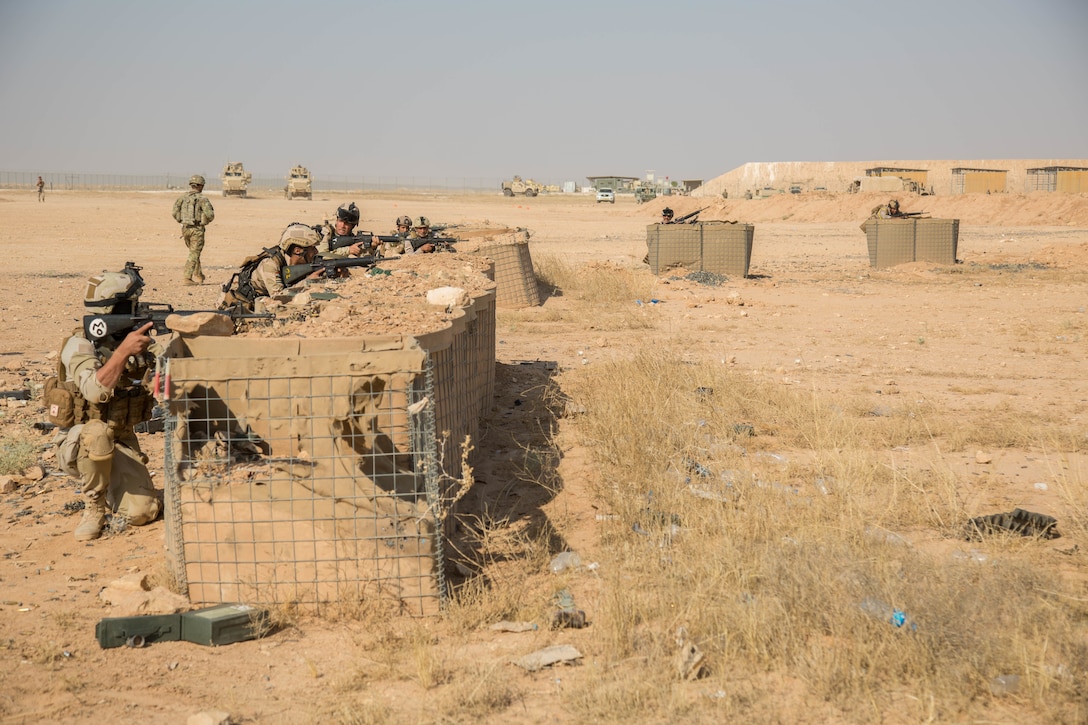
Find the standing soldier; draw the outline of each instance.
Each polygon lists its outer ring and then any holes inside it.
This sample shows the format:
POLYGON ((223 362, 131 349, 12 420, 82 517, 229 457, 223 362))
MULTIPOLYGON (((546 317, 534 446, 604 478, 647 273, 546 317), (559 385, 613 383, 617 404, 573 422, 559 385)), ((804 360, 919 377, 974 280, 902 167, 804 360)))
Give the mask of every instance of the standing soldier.
POLYGON ((183 226, 181 236, 189 250, 189 254, 183 274, 185 284, 202 284, 205 278, 202 272, 200 257, 205 243, 205 226, 214 220, 214 210, 210 202, 202 193, 205 183, 204 176, 194 175, 189 179, 190 192, 178 198, 173 207, 173 218, 183 226))
POLYGON ((42 177, 39 174, 36 185, 38 194, 38 198, 39 202, 44 202, 44 189, 45 183, 42 177))

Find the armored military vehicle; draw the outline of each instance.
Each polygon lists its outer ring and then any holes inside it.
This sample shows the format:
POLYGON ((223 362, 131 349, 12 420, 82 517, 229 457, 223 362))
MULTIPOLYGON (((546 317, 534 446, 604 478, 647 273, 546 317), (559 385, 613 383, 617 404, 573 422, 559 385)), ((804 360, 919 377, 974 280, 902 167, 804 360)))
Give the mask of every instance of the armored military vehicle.
POLYGON ((296 198, 312 199, 312 178, 307 168, 299 165, 292 168, 285 187, 285 198, 289 200, 296 198))
POLYGON ((531 179, 527 179, 523 180, 522 177, 515 175, 512 181, 506 181, 502 182, 502 191, 505 196, 511 197, 517 194, 522 194, 529 197, 534 197, 538 195, 543 188, 540 184, 531 179))
POLYGON ((252 174, 245 171, 241 162, 229 162, 224 166, 221 176, 223 196, 236 196, 247 197, 247 187, 252 179, 252 174))
POLYGON ((635 191, 635 196, 636 202, 640 204, 655 199, 658 194, 652 184, 643 182, 640 182, 635 191))

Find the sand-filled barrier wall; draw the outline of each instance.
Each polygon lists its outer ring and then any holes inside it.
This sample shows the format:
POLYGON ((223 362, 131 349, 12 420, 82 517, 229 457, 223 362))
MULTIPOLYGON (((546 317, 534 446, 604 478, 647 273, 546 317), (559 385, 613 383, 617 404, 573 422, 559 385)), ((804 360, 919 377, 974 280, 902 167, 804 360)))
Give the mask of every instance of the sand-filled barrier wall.
POLYGON ((690 224, 654 224, 647 226, 647 260, 653 273, 657 274, 670 268, 679 267, 691 270, 746 277, 749 270, 754 233, 754 225, 714 221, 690 224))
MULTIPOLYGON (((285 606, 318 613, 348 613, 378 601, 415 616, 437 613, 444 599, 443 549, 453 501, 466 483, 461 480, 463 450, 476 440, 480 418, 494 394, 495 300, 494 289, 463 290, 456 304, 425 315, 439 315, 441 324, 417 325, 418 334, 384 332, 350 337, 301 336, 300 328, 312 334, 327 309, 298 322, 297 315, 256 336, 178 338, 168 351, 171 392, 166 471, 167 548, 175 576, 194 603, 249 602, 285 606)), ((344 308, 353 297, 342 289, 337 304, 344 308)))

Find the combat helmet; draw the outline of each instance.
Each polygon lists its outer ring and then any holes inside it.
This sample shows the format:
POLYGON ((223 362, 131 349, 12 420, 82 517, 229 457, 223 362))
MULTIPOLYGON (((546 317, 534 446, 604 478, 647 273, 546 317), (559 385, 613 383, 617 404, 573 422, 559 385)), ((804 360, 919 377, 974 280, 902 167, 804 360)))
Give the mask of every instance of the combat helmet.
POLYGON ((299 222, 289 224, 282 234, 278 246, 282 251, 287 252, 292 247, 316 247, 320 241, 320 237, 316 231, 311 227, 299 222))
POLYGON ((189 180, 189 186, 198 186, 202 187, 205 186, 205 178, 201 175, 192 175, 189 180))
POLYGON ((420 216, 417 221, 414 225, 415 228, 430 228, 430 222, 428 218, 424 216, 420 216))
POLYGON ((124 269, 119 272, 104 271, 88 279, 84 299, 84 307, 99 308, 114 308, 126 303, 131 307, 132 302, 138 299, 144 286, 144 281, 139 273, 141 268, 131 262, 127 262, 124 269))
POLYGON ((672 209, 668 207, 662 208, 662 216, 666 216, 670 218, 674 217, 674 213, 672 209))
POLYGON ((360 212, 354 201, 349 204, 343 204, 338 207, 337 212, 337 219, 352 224, 358 224, 360 217, 360 212))
POLYGON ((406 215, 399 216, 396 221, 396 226, 401 227, 401 226, 408 227, 412 227, 413 221, 411 217, 406 215))
POLYGON ((891 199, 888 204, 889 209, 893 211, 898 211, 900 206, 899 200, 895 199, 891 199))

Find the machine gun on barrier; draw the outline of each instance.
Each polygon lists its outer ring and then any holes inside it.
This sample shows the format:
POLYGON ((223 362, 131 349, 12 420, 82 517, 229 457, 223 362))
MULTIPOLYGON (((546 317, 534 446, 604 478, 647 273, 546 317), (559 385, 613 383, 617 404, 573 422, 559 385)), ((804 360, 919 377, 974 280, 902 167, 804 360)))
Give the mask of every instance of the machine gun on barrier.
POLYGON ((172 331, 166 324, 166 319, 171 315, 189 315, 201 312, 208 312, 230 317, 233 322, 250 319, 273 319, 274 315, 266 313, 255 313, 238 306, 222 310, 176 310, 169 303, 137 302, 133 311, 127 314, 108 314, 86 315, 83 319, 83 329, 87 339, 96 342, 109 336, 136 330, 150 322, 156 334, 166 334, 172 331))
POLYGON ((695 223, 698 221, 697 216, 703 211, 711 207, 708 206, 675 219, 671 222, 672 224, 695 223))
POLYGON ((923 211, 917 211, 915 212, 899 212, 891 216, 891 218, 918 218, 928 213, 923 211))
POLYGON ((372 267, 380 261, 395 259, 400 257, 387 257, 382 259, 372 256, 364 256, 356 258, 328 258, 318 257, 312 263, 284 266, 282 272, 283 281, 286 286, 293 286, 315 272, 322 271, 326 277, 333 277, 338 275, 341 270, 359 267, 372 267))

